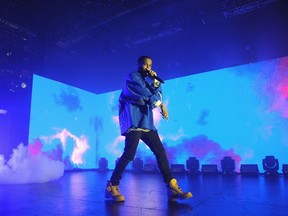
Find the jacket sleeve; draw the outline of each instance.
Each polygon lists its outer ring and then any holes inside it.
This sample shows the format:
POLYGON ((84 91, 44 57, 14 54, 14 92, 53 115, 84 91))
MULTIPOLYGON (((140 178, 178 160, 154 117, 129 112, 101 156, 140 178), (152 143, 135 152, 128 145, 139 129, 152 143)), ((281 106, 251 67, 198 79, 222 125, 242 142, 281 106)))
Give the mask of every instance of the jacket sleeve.
POLYGON ((147 104, 153 108, 159 106, 162 102, 162 100, 161 85, 155 87, 155 85, 151 84, 151 85, 144 80, 139 73, 133 72, 128 75, 125 86, 122 93, 124 98, 137 102, 138 105, 142 105, 147 104))

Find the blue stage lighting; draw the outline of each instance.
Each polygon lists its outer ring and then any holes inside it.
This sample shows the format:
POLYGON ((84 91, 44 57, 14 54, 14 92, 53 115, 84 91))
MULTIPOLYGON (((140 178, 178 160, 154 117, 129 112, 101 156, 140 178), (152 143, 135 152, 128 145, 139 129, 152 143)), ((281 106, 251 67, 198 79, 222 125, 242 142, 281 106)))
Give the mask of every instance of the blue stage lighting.
POLYGON ((262 161, 263 168, 265 172, 263 173, 267 176, 274 175, 278 175, 279 166, 279 162, 278 159, 277 159, 273 156, 266 156, 262 161))
POLYGON ((190 157, 188 158, 190 159, 186 160, 186 164, 187 172, 193 174, 198 174, 200 173, 199 168, 200 166, 198 158, 197 160, 196 157, 190 157))
POLYGON ((132 163, 132 170, 136 172, 141 172, 143 169, 143 160, 137 157, 137 158, 134 159, 132 163))
POLYGON ((97 169, 100 171, 107 171, 108 169, 108 160, 105 158, 103 157, 99 159, 98 164, 99 168, 97 169))
POLYGON ((221 161, 221 165, 222 173, 225 174, 234 174, 235 172, 235 160, 234 160, 229 156, 224 157, 221 161))

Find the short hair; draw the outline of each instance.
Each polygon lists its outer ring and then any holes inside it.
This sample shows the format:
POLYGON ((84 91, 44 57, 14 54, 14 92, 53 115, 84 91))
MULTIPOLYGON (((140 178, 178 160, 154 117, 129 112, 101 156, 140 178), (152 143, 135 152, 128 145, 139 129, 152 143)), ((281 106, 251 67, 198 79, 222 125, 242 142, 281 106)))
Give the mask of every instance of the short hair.
POLYGON ((143 62, 145 59, 149 59, 152 60, 152 58, 148 56, 140 56, 137 61, 138 64, 143 62))

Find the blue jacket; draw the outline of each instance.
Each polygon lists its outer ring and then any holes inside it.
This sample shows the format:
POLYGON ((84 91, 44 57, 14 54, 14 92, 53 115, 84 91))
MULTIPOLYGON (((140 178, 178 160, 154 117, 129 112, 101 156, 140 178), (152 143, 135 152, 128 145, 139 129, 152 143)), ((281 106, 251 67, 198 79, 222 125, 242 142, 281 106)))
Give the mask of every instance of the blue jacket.
POLYGON ((119 100, 119 122, 122 135, 125 135, 129 129, 134 128, 134 129, 138 128, 152 130, 156 131, 154 124, 153 118, 153 114, 152 110, 156 107, 155 103, 161 101, 162 103, 162 98, 161 87, 159 83, 159 87, 155 87, 153 83, 151 84, 146 81, 146 78, 136 71, 132 71, 134 72, 129 73, 126 79, 125 85, 120 95, 119 100))

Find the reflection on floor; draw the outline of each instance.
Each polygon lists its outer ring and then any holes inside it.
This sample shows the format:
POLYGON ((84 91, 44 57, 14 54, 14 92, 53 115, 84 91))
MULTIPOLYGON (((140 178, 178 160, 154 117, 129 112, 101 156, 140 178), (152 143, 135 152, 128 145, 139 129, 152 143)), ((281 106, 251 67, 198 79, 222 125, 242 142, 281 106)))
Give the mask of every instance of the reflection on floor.
POLYGON ((193 192, 193 198, 188 200, 173 202, 167 202, 166 187, 162 180, 161 174, 155 173, 141 173, 125 172, 120 187, 121 192, 125 197, 125 203, 115 203, 112 201, 104 199, 104 191, 106 184, 106 180, 111 176, 111 171, 104 172, 90 171, 84 171, 80 172, 66 172, 62 178, 56 181, 42 184, 4 185, 0 185, 0 216, 10 216, 65 215, 80 216, 95 215, 99 216, 112 215, 139 216, 201 215, 206 216, 213 215, 231 215, 235 216, 240 215, 268 215, 287 216, 288 202, 288 179, 281 176, 277 178, 268 178, 263 176, 251 177, 245 177, 240 175, 230 176, 215 175, 205 176, 201 175, 195 176, 180 174, 175 176, 183 190, 193 192))

